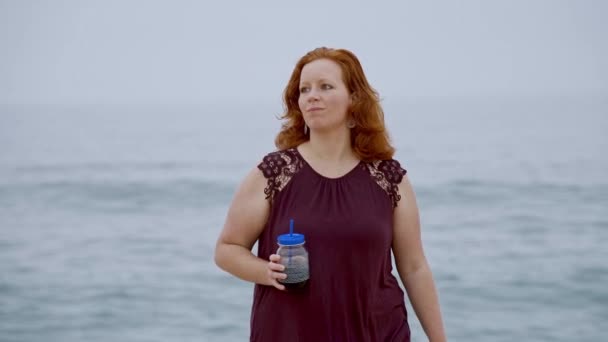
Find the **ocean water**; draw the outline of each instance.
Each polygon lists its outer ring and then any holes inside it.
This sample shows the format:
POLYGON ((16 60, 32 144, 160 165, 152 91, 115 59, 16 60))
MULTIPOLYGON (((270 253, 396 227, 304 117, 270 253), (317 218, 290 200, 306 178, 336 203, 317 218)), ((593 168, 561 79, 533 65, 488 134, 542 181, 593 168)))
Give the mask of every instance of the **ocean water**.
MULTIPOLYGON (((213 249, 234 190, 242 178, 272 146, 280 105, 218 104, 202 106, 4 106, 0 108, 0 341, 247 341, 252 286, 221 271, 213 263, 213 249)), ((386 120, 397 150, 396 158, 407 168, 419 200, 425 250, 435 276, 449 341, 604 341, 608 319, 608 111, 608 98, 573 98, 514 98, 478 99, 438 98, 385 100, 386 120)), ((412 309, 408 306, 414 341, 426 340, 412 309)))

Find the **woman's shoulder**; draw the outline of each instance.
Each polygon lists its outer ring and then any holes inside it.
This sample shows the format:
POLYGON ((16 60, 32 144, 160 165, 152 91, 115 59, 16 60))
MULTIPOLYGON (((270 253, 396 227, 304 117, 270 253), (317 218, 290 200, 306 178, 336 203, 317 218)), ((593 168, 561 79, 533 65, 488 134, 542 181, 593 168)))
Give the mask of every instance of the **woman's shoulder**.
POLYGON ((294 171, 302 166, 302 160, 295 148, 288 149, 278 150, 265 154, 257 166, 258 169, 263 173, 265 178, 273 178, 281 175, 286 169, 294 171))
POLYGON ((365 164, 372 175, 385 178, 391 183, 398 184, 402 181, 403 177, 406 175, 407 171, 397 159, 391 158, 392 159, 377 160, 365 162, 365 164))
POLYGON ((267 185, 264 191, 267 199, 271 199, 288 184, 291 179, 303 166, 303 160, 295 148, 289 148, 270 152, 264 155, 262 159, 257 166, 267 180, 267 185))
POLYGON ((391 158, 392 159, 377 160, 366 162, 364 163, 371 177, 389 196, 393 203, 395 207, 400 199, 399 190, 399 186, 407 172, 407 171, 397 159, 391 158))

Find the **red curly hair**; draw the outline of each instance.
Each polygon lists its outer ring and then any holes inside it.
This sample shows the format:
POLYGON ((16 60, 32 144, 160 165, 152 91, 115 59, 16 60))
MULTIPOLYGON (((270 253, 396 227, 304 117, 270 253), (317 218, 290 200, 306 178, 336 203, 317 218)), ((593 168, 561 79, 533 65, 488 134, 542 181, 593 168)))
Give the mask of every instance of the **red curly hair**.
POLYGON ((393 158, 395 150, 391 145, 389 136, 384 123, 384 115, 378 94, 368 82, 358 59, 352 52, 344 49, 335 49, 320 47, 309 52, 298 61, 294 69, 283 94, 284 112, 280 119, 284 120, 280 131, 275 139, 275 144, 279 150, 293 148, 310 139, 304 132, 304 120, 298 104, 300 93, 299 87, 301 71, 306 64, 318 59, 329 59, 335 62, 341 67, 343 80, 353 99, 349 110, 356 126, 351 129, 351 144, 356 155, 363 161, 385 160, 393 158))

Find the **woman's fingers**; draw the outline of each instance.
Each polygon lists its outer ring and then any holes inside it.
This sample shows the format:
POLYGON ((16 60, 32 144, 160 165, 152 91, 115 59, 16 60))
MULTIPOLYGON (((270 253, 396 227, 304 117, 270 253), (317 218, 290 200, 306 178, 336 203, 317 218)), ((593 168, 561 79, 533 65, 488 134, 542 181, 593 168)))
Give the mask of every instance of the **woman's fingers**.
POLYGON ((269 261, 268 267, 270 270, 279 272, 283 272, 285 269, 285 267, 281 264, 270 262, 269 261))
POLYGON ((269 268, 274 271, 280 271, 280 272, 284 271, 285 267, 281 264, 280 263, 280 256, 276 255, 277 254, 273 254, 268 258, 270 259, 269 268))
POLYGON ((270 262, 268 264, 268 275, 270 279, 272 285, 276 288, 280 290, 285 290, 284 285, 280 284, 277 280, 282 280, 287 278, 287 274, 281 272, 283 272, 285 268, 280 262, 280 256, 275 254, 271 254, 269 258, 270 262))
POLYGON ((273 286, 278 289, 283 291, 284 289, 285 291, 285 286, 279 283, 275 280, 273 280, 273 286))
POLYGON ((270 274, 271 279, 282 280, 286 279, 287 277, 287 275, 285 273, 269 271, 269 276, 270 274))

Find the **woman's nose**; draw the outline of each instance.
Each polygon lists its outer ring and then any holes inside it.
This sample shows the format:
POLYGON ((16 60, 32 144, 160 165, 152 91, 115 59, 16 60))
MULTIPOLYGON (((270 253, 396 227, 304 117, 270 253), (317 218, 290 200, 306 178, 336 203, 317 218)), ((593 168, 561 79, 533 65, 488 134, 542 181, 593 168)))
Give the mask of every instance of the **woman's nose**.
POLYGON ((319 99, 319 95, 316 89, 311 89, 308 95, 308 101, 317 101, 319 99))

